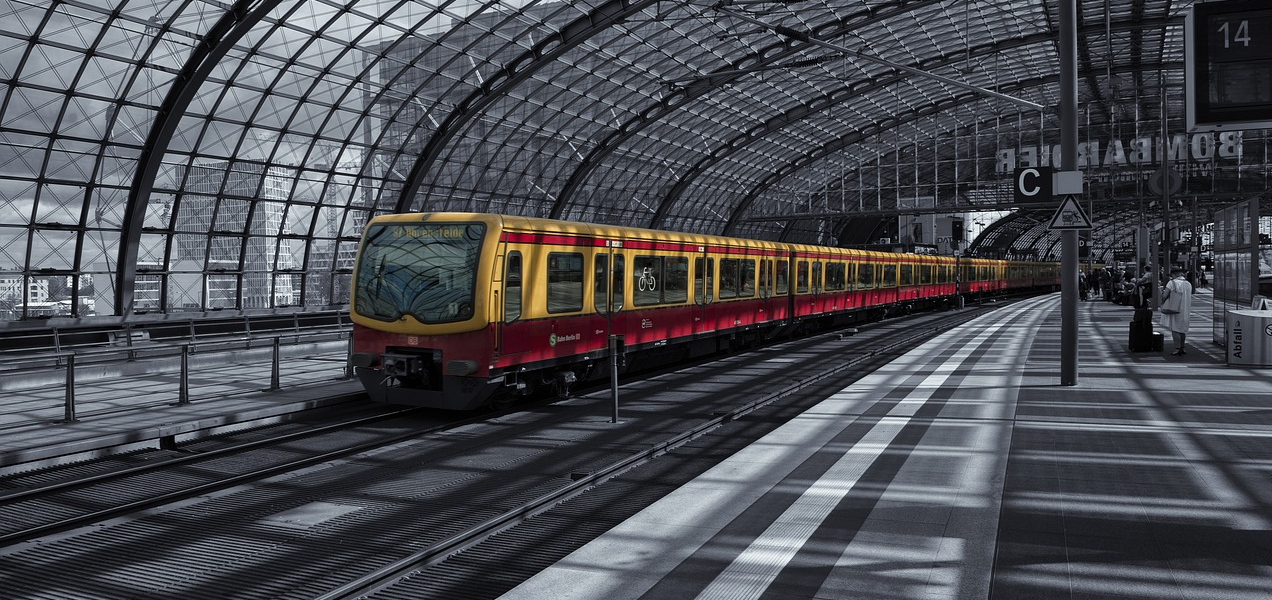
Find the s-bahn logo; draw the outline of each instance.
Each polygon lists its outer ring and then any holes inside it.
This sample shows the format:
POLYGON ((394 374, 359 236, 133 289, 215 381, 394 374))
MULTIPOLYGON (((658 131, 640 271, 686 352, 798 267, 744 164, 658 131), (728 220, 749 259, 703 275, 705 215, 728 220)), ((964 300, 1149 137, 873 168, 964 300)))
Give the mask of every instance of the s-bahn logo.
POLYGON ((558 342, 562 342, 577 341, 581 339, 581 334, 576 333, 562 336, 558 336, 554 333, 549 335, 549 343, 550 347, 555 347, 558 342))

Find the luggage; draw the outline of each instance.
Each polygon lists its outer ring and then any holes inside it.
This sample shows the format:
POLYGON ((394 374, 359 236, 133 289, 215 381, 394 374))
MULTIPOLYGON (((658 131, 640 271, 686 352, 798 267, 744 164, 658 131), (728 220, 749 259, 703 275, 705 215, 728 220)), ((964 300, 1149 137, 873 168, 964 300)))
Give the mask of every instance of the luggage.
POLYGON ((1162 346, 1162 335, 1153 331, 1153 325, 1151 321, 1134 320, 1130 324, 1130 331, 1128 347, 1131 352, 1147 352, 1154 351, 1156 345, 1156 350, 1160 350, 1162 346))

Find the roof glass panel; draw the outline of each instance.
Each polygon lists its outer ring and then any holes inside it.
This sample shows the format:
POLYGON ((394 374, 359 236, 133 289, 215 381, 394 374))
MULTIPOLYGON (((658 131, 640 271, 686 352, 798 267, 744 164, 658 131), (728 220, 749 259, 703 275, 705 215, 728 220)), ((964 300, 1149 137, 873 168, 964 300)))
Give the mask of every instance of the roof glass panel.
MULTIPOLYGON (((854 215, 894 216, 904 203, 996 207, 1005 201, 998 152, 1057 144, 1058 120, 1037 109, 1057 103, 1056 5, 1032 1, 933 2, 929 0, 685 3, 626 0, 577 2, 376 0, 252 2, 239 18, 226 17, 227 5, 199 0, 95 3, 14 0, 0 6, 0 88, 0 271, 18 300, 33 289, 71 290, 62 307, 76 317, 209 308, 245 310, 341 305, 356 236, 373 214, 405 210, 485 210, 825 243, 854 215), (49 278, 76 276, 93 280, 77 288, 49 278), (811 37, 776 34, 778 24, 811 37)), ((1191 3, 1081 1, 1082 136, 1109 145, 1160 132, 1162 88, 1172 130, 1182 114, 1182 18, 1191 3)), ((1188 185, 1239 194, 1264 192, 1266 168, 1189 166, 1188 185)), ((1095 193, 1116 199, 1141 192, 1147 164, 1119 164, 1092 174, 1095 193)), ((32 319, 42 310, 11 299, 0 320, 32 319)), ((1046 237, 1024 228, 1015 236, 1040 242, 1046 237)))

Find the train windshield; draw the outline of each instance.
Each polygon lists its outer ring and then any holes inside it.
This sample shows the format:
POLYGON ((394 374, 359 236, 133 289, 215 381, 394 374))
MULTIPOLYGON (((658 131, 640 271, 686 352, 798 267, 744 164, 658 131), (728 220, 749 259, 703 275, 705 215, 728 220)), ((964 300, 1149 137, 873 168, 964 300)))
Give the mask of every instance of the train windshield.
POLYGON ((356 274, 354 307, 361 316, 384 321, 396 321, 408 314, 423 323, 442 323, 466 320, 473 316, 475 282, 481 245, 487 227, 480 223, 389 223, 369 226, 364 238, 356 274))

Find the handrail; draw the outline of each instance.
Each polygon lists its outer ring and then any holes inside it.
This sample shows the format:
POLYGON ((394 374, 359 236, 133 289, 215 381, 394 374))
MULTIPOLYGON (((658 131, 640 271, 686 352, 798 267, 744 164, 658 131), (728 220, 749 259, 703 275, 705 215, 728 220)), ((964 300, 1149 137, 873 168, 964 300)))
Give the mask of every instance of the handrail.
MULTIPOLYGON (((350 329, 343 328, 330 331, 244 336, 195 343, 187 341, 148 345, 145 350, 159 350, 163 353, 149 354, 142 360, 157 361, 179 356, 179 378, 175 392, 178 405, 191 404, 189 384, 190 365, 189 356, 197 346, 216 347, 212 350, 204 349, 206 354, 230 353, 253 348, 252 341, 270 339, 271 361, 270 385, 267 391, 274 392, 281 390, 281 350, 284 338, 291 339, 291 347, 315 342, 351 340, 350 329)), ((47 357, 38 367, 42 372, 47 373, 50 366, 54 369, 64 369, 65 381, 64 417, 61 423, 70 423, 82 420, 77 417, 75 393, 77 364, 80 357, 108 354, 100 350, 78 351, 63 350, 47 357), (53 358, 53 363, 49 365, 48 358, 53 358)), ((132 355, 138 349, 118 347, 109 351, 115 359, 95 362, 92 366, 135 363, 138 359, 132 355)), ((19 378, 33 373, 33 369, 0 371, 0 377, 13 376, 19 378)), ((346 379, 350 378, 347 368, 342 370, 346 379)), ((47 419, 38 419, 31 422, 47 422, 47 419)), ((159 372, 172 372, 170 368, 159 372)))
POLYGON ((253 349, 253 343, 262 340, 271 340, 276 337, 293 339, 293 345, 301 343, 302 339, 330 338, 341 339, 351 336, 351 326, 317 329, 301 332, 278 333, 274 330, 261 331, 251 335, 233 334, 221 336, 211 336, 195 340, 176 338, 168 340, 153 340, 125 345, 98 344, 69 347, 63 344, 59 350, 31 351, 0 350, 0 376, 30 368, 46 368, 49 364, 49 359, 53 359, 53 365, 60 366, 62 359, 71 354, 96 362, 128 361, 140 358, 160 358, 179 355, 182 347, 189 347, 189 353, 198 353, 200 349, 229 346, 236 348, 253 349))
POLYGON ((340 329, 352 327, 345 309, 302 312, 212 315, 207 313, 172 314, 118 321, 51 322, 39 327, 25 322, 0 322, 0 357, 54 352, 97 347, 132 346, 133 342, 195 340, 230 335, 252 335, 335 328, 340 329))

